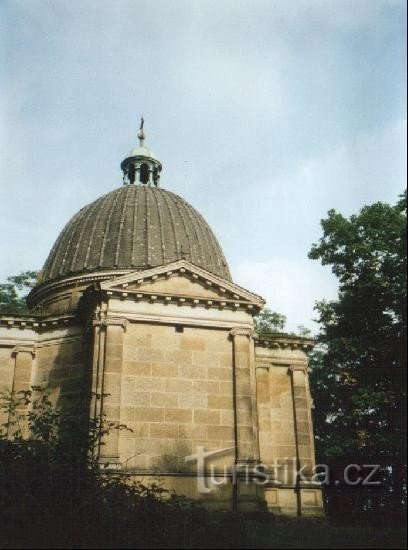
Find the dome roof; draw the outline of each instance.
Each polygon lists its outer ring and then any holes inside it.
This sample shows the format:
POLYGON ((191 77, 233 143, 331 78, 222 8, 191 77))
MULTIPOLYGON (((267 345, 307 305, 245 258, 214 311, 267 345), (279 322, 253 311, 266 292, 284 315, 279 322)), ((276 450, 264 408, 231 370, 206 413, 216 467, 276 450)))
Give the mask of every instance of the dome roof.
POLYGON ((129 157, 134 157, 138 156, 152 158, 152 159, 156 159, 156 157, 152 151, 143 145, 144 146, 139 146, 131 150, 129 154, 129 157))
POLYGON ((169 263, 183 258, 223 278, 231 280, 229 269, 220 246, 211 229, 199 212, 176 194, 157 187, 142 185, 126 185, 103 196, 80 210, 67 224, 56 241, 45 263, 42 274, 42 282, 80 273, 99 270, 126 269, 145 269, 169 263))

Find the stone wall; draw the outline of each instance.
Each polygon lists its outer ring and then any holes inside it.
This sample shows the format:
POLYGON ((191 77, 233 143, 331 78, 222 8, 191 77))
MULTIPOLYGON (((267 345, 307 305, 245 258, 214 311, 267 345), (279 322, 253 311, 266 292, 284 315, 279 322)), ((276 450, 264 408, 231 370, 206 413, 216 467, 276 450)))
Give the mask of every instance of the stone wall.
POLYGON ((259 429, 260 453, 261 460, 274 482, 265 488, 265 496, 269 508, 276 513, 311 515, 322 515, 321 489, 313 482, 313 468, 315 463, 312 416, 311 412, 313 404, 309 388, 306 352, 299 349, 258 347, 256 353, 257 401, 259 429), (296 471, 301 471, 303 477, 297 476, 296 471))
MULTIPOLYGON (((78 403, 85 405, 89 401, 90 385, 90 351, 87 337, 82 326, 67 326, 61 327, 52 325, 41 327, 39 323, 30 321, 30 326, 25 325, 29 323, 24 320, 22 325, 18 321, 8 328, 0 326, 0 392, 20 392, 29 390, 34 386, 40 387, 49 393, 52 402, 60 409, 63 414, 78 410, 78 403)), ((9 419, 0 410, 0 423, 6 423, 9 419)), ((26 408, 19 408, 18 412, 24 415, 26 408)), ((26 427, 22 430, 26 433, 26 427)))
MULTIPOLYGON (((185 463, 185 457, 192 454, 198 446, 204 446, 206 450, 234 448, 232 366, 232 343, 228 330, 193 327, 184 327, 181 334, 175 326, 134 323, 128 323, 123 338, 123 364, 121 384, 121 401, 120 422, 131 428, 133 432, 121 431, 119 449, 120 459, 125 468, 175 473, 191 471, 191 466, 185 463)), ((231 451, 217 461, 231 465, 233 452, 231 451)))

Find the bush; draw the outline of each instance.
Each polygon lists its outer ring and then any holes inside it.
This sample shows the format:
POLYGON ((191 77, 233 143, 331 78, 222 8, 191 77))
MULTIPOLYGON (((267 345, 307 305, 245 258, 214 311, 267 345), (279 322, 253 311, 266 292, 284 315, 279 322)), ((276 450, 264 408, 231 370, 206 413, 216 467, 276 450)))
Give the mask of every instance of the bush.
POLYGON ((242 528, 236 521, 232 528, 225 529, 219 516, 211 514, 195 503, 167 491, 157 484, 148 487, 121 472, 106 473, 100 470, 93 450, 102 433, 115 429, 128 429, 124 426, 106 426, 106 421, 96 426, 80 415, 75 418, 63 417, 53 406, 46 391, 33 387, 30 391, 1 395, 1 407, 8 417, 0 437, 0 530, 3 548, 224 548, 243 547, 245 539, 242 528), (31 435, 25 440, 23 436, 25 422, 31 435))

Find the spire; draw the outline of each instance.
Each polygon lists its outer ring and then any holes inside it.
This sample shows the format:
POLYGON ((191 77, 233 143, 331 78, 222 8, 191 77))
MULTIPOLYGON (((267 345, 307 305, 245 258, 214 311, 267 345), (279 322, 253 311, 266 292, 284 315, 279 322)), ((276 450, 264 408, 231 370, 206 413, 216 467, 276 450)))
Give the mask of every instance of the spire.
POLYGON ((140 126, 138 134, 138 136, 140 147, 142 147, 144 146, 144 142, 146 137, 144 131, 144 119, 142 114, 141 119, 140 126))
POLYGON ((144 119, 142 115, 139 130, 137 136, 139 140, 139 146, 132 150, 128 156, 122 161, 121 166, 123 173, 123 179, 124 185, 135 184, 144 184, 149 186, 153 185, 157 187, 159 186, 160 174, 162 167, 160 162, 145 145, 146 135, 144 131, 144 119))

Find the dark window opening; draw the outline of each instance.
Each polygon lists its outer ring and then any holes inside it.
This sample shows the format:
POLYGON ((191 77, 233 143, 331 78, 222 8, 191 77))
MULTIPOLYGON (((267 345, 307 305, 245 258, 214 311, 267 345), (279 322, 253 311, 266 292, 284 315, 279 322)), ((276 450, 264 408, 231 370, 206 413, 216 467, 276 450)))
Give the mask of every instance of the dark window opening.
POLYGON ((175 331, 181 333, 185 332, 184 331, 184 326, 180 325, 176 325, 175 327, 175 331))
POLYGON ((149 179, 149 169, 147 164, 142 164, 140 167, 140 182, 146 184, 148 183, 149 179))
POLYGON ((134 165, 130 165, 128 168, 128 176, 129 182, 133 184, 135 180, 135 169, 134 165))

